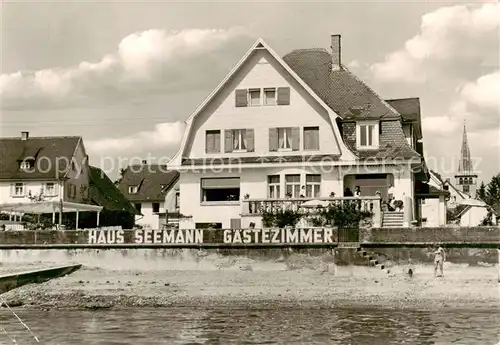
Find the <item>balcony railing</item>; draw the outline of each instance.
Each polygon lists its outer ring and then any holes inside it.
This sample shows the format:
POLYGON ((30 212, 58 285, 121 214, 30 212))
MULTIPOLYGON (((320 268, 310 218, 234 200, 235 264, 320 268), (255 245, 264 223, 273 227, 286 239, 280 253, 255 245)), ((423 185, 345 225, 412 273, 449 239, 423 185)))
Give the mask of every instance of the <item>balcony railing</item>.
POLYGON ((259 216, 266 212, 274 212, 288 210, 297 211, 306 214, 312 214, 317 213, 320 208, 328 207, 328 205, 333 204, 337 205, 354 204, 358 206, 361 211, 369 211, 375 213, 380 213, 380 204, 381 200, 379 196, 374 196, 372 197, 347 197, 325 198, 297 198, 275 199, 248 199, 242 201, 242 216, 259 216))

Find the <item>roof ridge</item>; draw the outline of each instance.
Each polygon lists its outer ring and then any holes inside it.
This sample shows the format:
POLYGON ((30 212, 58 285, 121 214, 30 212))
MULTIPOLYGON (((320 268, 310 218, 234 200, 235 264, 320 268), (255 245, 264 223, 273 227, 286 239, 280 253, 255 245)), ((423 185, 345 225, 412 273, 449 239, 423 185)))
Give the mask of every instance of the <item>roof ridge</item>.
POLYGON ((288 53, 283 56, 289 55, 289 54, 294 52, 298 52, 319 51, 329 53, 329 51, 327 49, 319 47, 315 48, 304 48, 294 49, 288 53))
POLYGON ((406 97, 402 98, 397 98, 385 99, 385 101, 393 101, 406 100, 415 99, 419 100, 421 98, 419 97, 406 97))
POLYGON ((31 136, 27 139, 23 139, 20 137, 0 137, 0 140, 22 140, 41 139, 61 139, 65 138, 70 139, 74 139, 78 138, 79 139, 83 139, 82 136, 41 136, 39 137, 35 136, 31 136))

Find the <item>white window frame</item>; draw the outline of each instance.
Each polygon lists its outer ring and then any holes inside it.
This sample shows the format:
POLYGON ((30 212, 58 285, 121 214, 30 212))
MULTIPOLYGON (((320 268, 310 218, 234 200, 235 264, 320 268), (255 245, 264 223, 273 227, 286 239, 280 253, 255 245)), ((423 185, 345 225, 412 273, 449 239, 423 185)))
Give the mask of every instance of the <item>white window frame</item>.
POLYGON ((57 184, 54 182, 47 182, 43 184, 43 195, 46 196, 57 196, 57 184), (48 185, 52 185, 53 186, 53 190, 50 194, 48 191, 48 185))
POLYGON ((279 175, 268 175, 268 197, 271 199, 279 199, 281 196, 281 176, 279 175), (275 177, 279 178, 277 182, 269 182, 271 181, 271 177, 275 177))
POLYGON ((14 197, 25 197, 26 195, 26 184, 21 182, 16 182, 12 184, 11 196, 14 197), (17 187, 19 187, 21 188, 20 193, 17 193, 17 187))
POLYGON ((249 88, 248 91, 248 106, 261 106, 262 104, 262 89, 260 88, 249 88), (251 94, 258 92, 259 94, 259 99, 258 104, 253 104, 251 94))
POLYGON ((129 186, 128 189, 128 193, 131 194, 137 194, 138 190, 138 186, 129 186))
POLYGON ((291 151, 292 149, 292 127, 278 127, 277 129, 278 133, 277 137, 278 141, 278 150, 281 151, 291 151), (283 147, 280 147, 280 132, 284 133, 283 134, 283 147), (289 147, 287 147, 287 142, 289 143, 289 147), (290 138, 288 138, 288 135, 290 135, 290 138))
POLYGON ((321 184, 322 178, 321 174, 306 174, 306 197, 309 198, 316 198, 321 196, 321 184), (309 182, 308 179, 309 176, 319 176, 320 179, 319 182, 309 182), (311 187, 311 193, 309 193, 309 187, 311 187), (317 191, 317 195, 315 195, 316 193, 317 191))
POLYGON ((301 175, 299 174, 286 174, 285 177, 285 188, 284 192, 286 197, 288 191, 288 187, 291 186, 292 188, 291 198, 300 198, 301 190, 301 175), (297 182, 288 182, 287 179, 288 176, 299 176, 299 181, 297 182))
POLYGON ((247 146, 245 145, 246 137, 246 129, 233 129, 231 130, 232 136, 232 141, 231 145, 232 147, 232 151, 230 152, 247 152, 247 146), (235 136, 238 136, 238 148, 234 148, 234 140, 235 136))
POLYGON ((22 161, 20 165, 20 169, 24 171, 27 171, 31 169, 31 166, 30 161, 26 160, 22 161))
POLYGON ((269 88, 264 88, 262 93, 263 95, 263 105, 266 106, 273 106, 277 105, 277 87, 267 87, 269 88), (269 91, 274 91, 274 99, 272 103, 267 103, 268 98, 266 92, 269 91))
POLYGON ((356 127, 356 145, 357 149, 365 150, 366 149, 378 149, 379 147, 379 122, 377 121, 360 121, 362 122, 357 122, 356 127), (365 126, 372 126, 374 127, 373 131, 372 144, 368 143, 368 132, 367 135, 367 145, 361 145, 361 135, 362 127, 364 127, 365 126))

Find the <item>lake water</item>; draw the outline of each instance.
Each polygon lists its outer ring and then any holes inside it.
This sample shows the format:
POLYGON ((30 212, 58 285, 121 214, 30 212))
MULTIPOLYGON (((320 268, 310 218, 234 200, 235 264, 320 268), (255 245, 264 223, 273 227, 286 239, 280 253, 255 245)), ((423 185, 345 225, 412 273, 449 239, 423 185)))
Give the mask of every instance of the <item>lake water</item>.
MULTIPOLYGON (((306 344, 370 344, 419 344, 497 344, 499 340, 500 311, 448 310, 439 312, 368 309, 349 309, 279 308, 266 307, 267 309, 201 309, 196 310, 184 308, 100 310, 96 311, 66 310, 55 310, 47 311, 24 309, 14 309, 20 318, 29 326, 42 344, 54 345, 59 344, 111 345, 126 344, 136 345, 145 344, 171 344, 175 345, 200 344, 281 344, 285 345, 306 344)), ((0 313, 0 344, 35 344, 34 340, 10 311, 2 309, 0 313)))

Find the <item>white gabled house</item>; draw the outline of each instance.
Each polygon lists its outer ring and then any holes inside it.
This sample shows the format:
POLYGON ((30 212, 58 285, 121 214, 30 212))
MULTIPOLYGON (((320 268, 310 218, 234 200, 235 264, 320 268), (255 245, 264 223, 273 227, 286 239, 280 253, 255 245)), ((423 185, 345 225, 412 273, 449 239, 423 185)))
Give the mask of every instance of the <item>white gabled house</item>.
MULTIPOLYGON (((260 207, 293 201, 300 202, 314 198, 343 197, 348 187, 352 191, 360 185, 362 196, 373 205, 377 200, 377 191, 386 200, 389 187, 393 184, 397 198, 405 201, 406 226, 412 220, 416 182, 428 179, 422 154, 420 120, 420 108, 417 117, 407 102, 385 101, 341 64, 340 36, 335 34, 332 38, 332 54, 324 49, 306 49, 294 51, 281 58, 262 39, 258 40, 220 84, 186 121, 187 126, 179 151, 169 164, 169 168, 179 170, 180 212, 186 217, 180 224, 180 228, 202 228, 209 225, 224 228, 247 228, 252 222, 260 228, 260 207)), ((391 225, 403 226, 403 214, 399 222, 391 225)))

